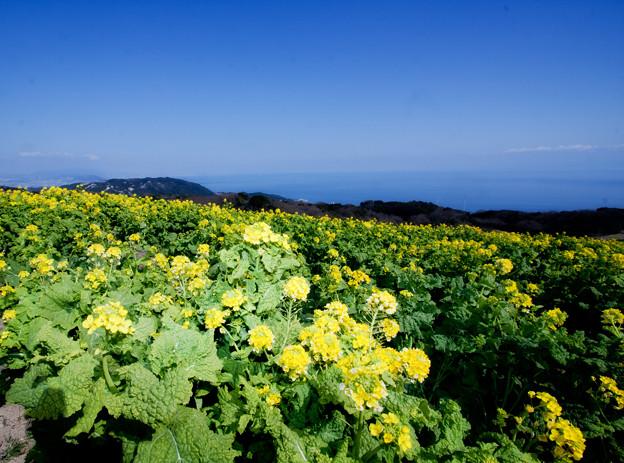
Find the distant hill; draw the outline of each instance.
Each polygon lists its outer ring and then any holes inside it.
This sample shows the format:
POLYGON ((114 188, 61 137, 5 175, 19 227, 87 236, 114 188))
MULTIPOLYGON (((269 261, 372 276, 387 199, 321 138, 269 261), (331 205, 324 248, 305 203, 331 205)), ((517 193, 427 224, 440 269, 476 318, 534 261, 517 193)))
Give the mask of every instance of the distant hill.
MULTIPOLYGON (((420 201, 399 202, 369 201, 363 202, 358 205, 334 203, 308 203, 304 201, 294 201, 280 196, 263 193, 216 193, 197 183, 167 177, 151 178, 120 179, 82 183, 82 188, 89 192, 102 192, 127 195, 148 196, 160 199, 179 199, 188 200, 201 204, 215 203, 222 204, 226 202, 239 209, 246 210, 270 210, 279 209, 284 212, 303 214, 317 217, 326 216, 338 218, 355 218, 365 220, 375 219, 383 222, 425 224, 471 225, 487 230, 554 234, 564 232, 573 236, 610 237, 616 239, 624 238, 624 209, 608 208, 555 212, 525 212, 504 210, 496 211, 482 211, 471 213, 420 201)), ((74 190, 81 183, 72 183, 61 187, 74 190)))
MULTIPOLYGON (((183 180, 166 177, 148 178, 118 179, 112 179, 104 181, 87 183, 82 184, 82 189, 89 192, 102 192, 114 194, 161 197, 196 196, 211 196, 215 194, 209 189, 199 184, 183 180)), ((67 185, 63 185, 62 188, 75 189, 81 184, 78 183, 67 185)))

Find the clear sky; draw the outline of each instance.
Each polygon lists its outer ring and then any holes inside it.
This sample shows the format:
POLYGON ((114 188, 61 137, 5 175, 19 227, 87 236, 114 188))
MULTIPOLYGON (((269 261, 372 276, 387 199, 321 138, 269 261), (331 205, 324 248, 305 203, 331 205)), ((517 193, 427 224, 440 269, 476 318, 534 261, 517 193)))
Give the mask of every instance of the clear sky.
POLYGON ((583 1, 409 0, 279 1, 267 0, 137 1, 1 0, 0 7, 0 165, 5 174, 26 174, 46 170, 96 174, 105 177, 170 176, 273 172, 412 171, 455 169, 549 170, 570 172, 603 171, 624 176, 624 0, 591 0, 583 1))

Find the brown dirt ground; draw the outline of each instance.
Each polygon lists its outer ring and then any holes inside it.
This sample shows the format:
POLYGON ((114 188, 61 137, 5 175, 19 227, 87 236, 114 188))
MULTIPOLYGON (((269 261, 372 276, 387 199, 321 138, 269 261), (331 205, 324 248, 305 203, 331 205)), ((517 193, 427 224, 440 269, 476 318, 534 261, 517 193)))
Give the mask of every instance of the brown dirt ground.
POLYGON ((30 420, 24 417, 25 410, 23 406, 15 404, 6 404, 0 408, 0 462, 13 463, 25 463, 26 459, 26 455, 33 446, 35 442, 29 434, 30 420))

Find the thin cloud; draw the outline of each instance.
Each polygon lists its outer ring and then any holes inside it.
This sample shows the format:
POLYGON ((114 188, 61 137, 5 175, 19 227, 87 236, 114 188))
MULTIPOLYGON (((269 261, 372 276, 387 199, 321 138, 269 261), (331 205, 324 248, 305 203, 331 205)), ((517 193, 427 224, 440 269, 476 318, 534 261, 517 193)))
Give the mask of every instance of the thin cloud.
POLYGON ((99 160, 99 156, 89 154, 85 155, 79 155, 71 153, 65 152, 20 152, 18 156, 25 157, 60 157, 78 159, 86 159, 94 161, 99 160))
POLYGON ((593 145, 585 145, 578 144, 574 145, 570 145, 548 146, 528 147, 518 148, 513 148, 505 151, 509 153, 534 152, 561 151, 583 151, 595 149, 600 147, 593 145))

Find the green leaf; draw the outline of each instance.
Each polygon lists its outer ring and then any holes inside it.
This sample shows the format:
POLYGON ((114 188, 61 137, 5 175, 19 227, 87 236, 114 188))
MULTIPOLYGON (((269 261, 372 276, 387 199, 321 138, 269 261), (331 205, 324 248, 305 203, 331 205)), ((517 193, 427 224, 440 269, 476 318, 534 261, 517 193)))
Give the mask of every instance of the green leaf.
POLYGON ((123 394, 106 402, 106 406, 112 414, 117 415, 121 414, 131 419, 135 419, 153 427, 166 422, 172 417, 178 405, 186 405, 192 396, 192 383, 188 381, 188 376, 184 368, 180 367, 166 373, 161 381, 154 374, 142 365, 136 363, 120 370, 120 374, 125 374, 127 386, 123 394))
POLYGON ((6 399, 7 403, 22 404, 26 409, 31 409, 37 406, 40 398, 46 387, 45 379, 52 374, 52 368, 46 364, 36 364, 27 370, 22 378, 19 378, 14 381, 6 395, 6 399))
POLYGON ((151 338, 151 334, 157 331, 158 327, 158 320, 154 317, 149 317, 143 316, 138 319, 133 325, 136 330, 132 336, 134 341, 143 343, 144 342, 151 338))
POLYGON ((107 387, 104 378, 99 378, 91 389, 89 397, 85 400, 83 410, 83 415, 78 419, 76 423, 64 436, 66 438, 74 437, 82 433, 86 433, 90 432, 99 413, 104 405, 104 398, 107 393, 107 387))
POLYGON ((25 344, 27 349, 34 352, 40 345, 44 345, 49 349, 48 358, 58 365, 67 363, 71 359, 83 353, 79 342, 69 338, 66 333, 57 328, 52 326, 52 322, 43 318, 37 318, 30 323, 28 327, 28 337, 25 344))
POLYGON ((276 283, 270 284, 266 283, 261 285, 260 283, 258 291, 260 295, 260 298, 258 302, 256 312, 258 315, 267 314, 271 314, 275 312, 281 300, 281 283, 276 283))
POLYGON ((151 440, 140 442, 134 463, 226 463, 233 462, 240 453, 231 448, 235 437, 231 434, 223 435, 214 433, 209 427, 206 416, 196 410, 179 406, 169 422, 157 428, 151 440))
POLYGON ((77 296, 83 288, 79 283, 73 281, 69 275, 63 275, 59 281, 47 288, 41 297, 39 303, 41 309, 41 315, 51 321, 53 325, 57 325, 66 330, 68 330, 74 327, 78 314, 74 307, 79 298, 77 296))
POLYGON ((213 331, 202 333, 191 330, 186 330, 182 327, 174 323, 168 323, 166 328, 170 329, 154 340, 148 354, 148 358, 152 371, 159 376, 165 371, 176 366, 183 368, 189 378, 195 378, 199 380, 214 383, 220 383, 216 373, 221 371, 223 365, 217 354, 216 345, 213 338, 213 331))
POLYGON ((93 382, 92 378, 97 362, 91 355, 86 354, 73 360, 60 370, 58 376, 49 377, 44 381, 37 384, 37 380, 42 374, 49 374, 50 371, 40 367, 33 367, 21 380, 16 380, 7 394, 7 401, 11 403, 20 403, 30 410, 29 414, 38 419, 56 419, 61 416, 68 417, 82 408, 84 402, 90 397, 90 393, 93 382))

